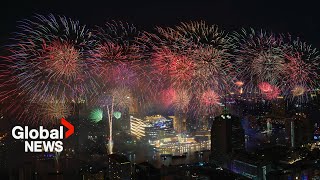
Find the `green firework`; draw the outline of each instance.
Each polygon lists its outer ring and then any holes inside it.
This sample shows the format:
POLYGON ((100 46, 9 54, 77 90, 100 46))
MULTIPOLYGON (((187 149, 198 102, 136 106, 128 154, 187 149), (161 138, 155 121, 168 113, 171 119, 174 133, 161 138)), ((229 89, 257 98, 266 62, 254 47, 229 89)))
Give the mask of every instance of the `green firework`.
POLYGON ((91 112, 89 117, 92 122, 97 123, 103 119, 103 110, 99 108, 95 108, 97 109, 93 109, 91 112))

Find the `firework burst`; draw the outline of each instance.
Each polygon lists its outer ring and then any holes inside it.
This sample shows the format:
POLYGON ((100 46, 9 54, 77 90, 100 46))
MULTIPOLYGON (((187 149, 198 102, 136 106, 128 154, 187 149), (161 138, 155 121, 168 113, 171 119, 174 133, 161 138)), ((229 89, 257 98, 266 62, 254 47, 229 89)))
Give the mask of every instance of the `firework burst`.
POLYGON ((63 100, 68 100, 73 99, 78 96, 84 96, 86 93, 91 92, 97 87, 94 76, 90 70, 92 63, 87 57, 87 51, 92 47, 94 43, 88 30, 77 21, 58 16, 58 17, 51 15, 47 17, 39 15, 36 15, 34 21, 28 20, 22 21, 19 27, 22 32, 16 33, 15 40, 16 44, 9 46, 9 50, 13 53, 5 58, 11 63, 10 68, 14 74, 12 78, 16 79, 18 88, 26 94, 32 96, 35 101, 41 101, 52 98, 63 100))
POLYGON ((300 39, 292 40, 290 36, 284 50, 286 50, 285 57, 287 61, 286 67, 287 76, 285 77, 287 86, 287 96, 289 99, 296 100, 300 102, 304 102, 308 101, 308 96, 307 92, 313 92, 317 88, 319 84, 317 81, 319 78, 319 64, 320 56, 318 50, 307 44, 299 40, 300 39))
POLYGON ((122 79, 122 81, 111 82, 114 83, 127 83, 131 82, 135 84, 138 80, 138 73, 132 73, 139 71, 142 66, 143 61, 143 54, 139 52, 141 51, 136 43, 135 39, 141 36, 141 33, 131 24, 114 21, 110 23, 107 23, 103 26, 97 28, 94 32, 94 36, 98 43, 95 49, 91 50, 91 56, 97 61, 97 65, 95 68, 95 72, 101 76, 104 82, 112 81, 116 79, 122 79), (128 76, 126 72, 130 73, 128 81, 123 80, 124 77, 128 76))
POLYGON ((111 91, 111 96, 113 97, 114 105, 119 108, 126 108, 131 106, 132 102, 132 95, 129 89, 125 88, 116 88, 111 91))
POLYGON ((220 50, 224 50, 229 48, 230 44, 229 42, 229 38, 225 32, 220 29, 217 25, 209 25, 204 21, 195 22, 191 21, 192 22, 184 23, 180 23, 182 24, 176 27, 176 28, 181 35, 186 39, 188 39, 192 42, 200 46, 210 46, 220 50))
POLYGON ((175 110, 179 111, 186 112, 187 109, 190 101, 190 95, 188 91, 181 89, 177 89, 170 88, 163 90, 160 94, 160 96, 162 100, 162 102, 165 107, 165 108, 169 108, 173 107, 175 110))
POLYGON ((278 87, 283 88, 284 83, 282 78, 286 75, 285 66, 286 61, 285 60, 283 48, 283 42, 282 38, 271 33, 268 33, 262 30, 257 32, 252 29, 248 31, 243 29, 240 33, 234 33, 233 38, 233 45, 235 57, 235 61, 234 66, 236 69, 236 78, 246 83, 245 87, 249 92, 253 89, 257 89, 260 83, 266 82, 278 87))
POLYGON ((193 113, 196 117, 207 116, 213 116, 220 112, 221 108, 220 104, 221 98, 221 96, 213 90, 212 89, 208 89, 200 93, 195 96, 195 97, 192 102, 192 106, 190 109, 195 112, 193 113))
POLYGON ((272 85, 267 82, 260 82, 258 86, 262 94, 267 100, 271 100, 275 99, 280 95, 280 91, 278 87, 272 85))
POLYGON ((93 109, 90 113, 90 116, 89 117, 91 121, 95 123, 100 122, 103 118, 103 110, 99 108, 95 108, 97 109, 93 109))
POLYGON ((68 104, 65 102, 57 100, 50 100, 45 102, 39 103, 40 107, 41 108, 37 108, 38 110, 37 115, 41 117, 44 122, 48 122, 53 121, 53 124, 59 123, 61 118, 66 118, 71 115, 71 110, 68 104))
POLYGON ((144 100, 148 98, 150 91, 146 90, 150 83, 147 67, 147 61, 143 52, 137 43, 137 39, 143 35, 134 25, 126 23, 111 21, 113 22, 107 23, 103 26, 97 27, 93 35, 99 44, 91 51, 91 56, 97 63, 94 70, 101 78, 101 84, 104 84, 106 90, 107 94, 115 87, 122 87, 130 90, 130 94, 140 101, 144 104, 149 104, 144 100))
POLYGON ((202 94, 201 98, 201 102, 205 104, 203 105, 210 106, 214 106, 218 105, 219 101, 220 103, 220 98, 218 94, 211 90, 208 90, 202 94))
POLYGON ((191 82, 192 87, 196 88, 197 91, 204 91, 209 88, 213 89, 217 92, 220 93, 224 91, 228 91, 229 89, 228 81, 230 81, 233 75, 231 63, 230 64, 228 52, 227 54, 222 50, 218 50, 212 47, 207 47, 205 48, 200 48, 194 51, 192 58, 195 62, 195 66, 194 77, 191 82))

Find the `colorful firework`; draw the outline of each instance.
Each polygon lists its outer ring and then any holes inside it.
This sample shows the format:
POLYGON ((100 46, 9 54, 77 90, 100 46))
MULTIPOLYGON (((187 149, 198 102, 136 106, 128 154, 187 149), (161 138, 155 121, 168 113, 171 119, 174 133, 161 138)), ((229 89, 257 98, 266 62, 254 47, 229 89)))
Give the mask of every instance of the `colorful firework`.
POLYGON ((61 118, 66 118, 71 115, 71 111, 68 105, 64 102, 58 101, 56 101, 52 100, 54 101, 49 101, 42 103, 41 102, 41 107, 42 107, 40 111, 43 113, 40 115, 44 116, 47 121, 54 120, 60 121, 61 118))
POLYGON ((162 101, 162 105, 166 108, 173 108, 177 111, 182 112, 186 112, 190 101, 190 95, 188 91, 183 89, 177 89, 177 90, 173 88, 169 88, 164 90, 160 93, 160 97, 162 101))
POLYGON ((221 112, 221 96, 213 90, 211 89, 207 89, 207 90, 200 92, 199 93, 194 95, 190 102, 190 108, 189 108, 192 113, 193 116, 198 119, 198 118, 206 116, 214 116, 221 112))
POLYGON ((96 123, 100 122, 103 118, 103 110, 99 108, 95 108, 97 109, 93 109, 90 113, 90 116, 89 117, 92 122, 96 123))
POLYGON ((15 44, 8 46, 12 54, 5 58, 12 64, 10 68, 13 74, 13 78, 17 80, 17 86, 23 93, 32 97, 34 101, 41 101, 52 98, 63 100, 70 100, 80 96, 85 96, 86 93, 94 91, 98 85, 96 83, 90 68, 93 63, 87 59, 87 51, 93 46, 94 42, 91 37, 89 30, 84 26, 80 25, 78 21, 74 21, 65 17, 49 15, 48 17, 37 15, 34 21, 28 20, 22 21, 19 27, 22 32, 16 33, 15 44))
POLYGON ((52 76, 55 78, 63 78, 64 76, 67 78, 76 77, 78 73, 79 74, 80 67, 78 63, 80 57, 80 53, 70 44, 65 42, 54 41, 46 48, 47 52, 48 53, 44 53, 48 56, 44 58, 45 63, 46 61, 48 67, 52 67, 49 69, 44 69, 48 71, 49 71, 48 74, 50 71, 57 72, 52 76))
POLYGON ((188 53, 190 60, 191 58, 194 62, 193 74, 194 78, 192 80, 191 87, 196 87, 199 91, 204 91, 209 88, 215 88, 216 92, 224 91, 229 88, 227 83, 233 75, 231 70, 232 66, 231 65, 230 60, 232 56, 230 53, 230 40, 229 36, 216 25, 208 25, 203 21, 198 22, 182 23, 178 26, 176 28, 179 34, 180 34, 190 42, 194 44, 191 49, 188 53))
POLYGON ((241 81, 236 81, 235 84, 237 87, 241 87, 245 84, 241 81))
POLYGON ((91 50, 91 55, 93 59, 97 60, 97 66, 94 68, 96 73, 100 75, 104 83, 109 82, 113 84, 120 84, 130 86, 134 84, 138 84, 139 75, 138 70, 142 71, 143 63, 143 54, 139 52, 141 51, 136 43, 135 39, 140 37, 141 33, 131 24, 114 21, 110 23, 107 23, 103 26, 97 28, 94 32, 94 36, 98 43, 95 49, 91 50))
POLYGON ((304 87, 300 86, 295 86, 292 91, 292 95, 295 97, 300 96, 302 96, 305 92, 306 91, 304 87))
POLYGON ((201 102, 206 106, 217 106, 220 101, 220 99, 219 95, 212 90, 208 90, 202 94, 201 98, 201 102))
POLYGON ((285 57, 288 62, 285 67, 287 73, 286 80, 288 94, 287 95, 289 99, 296 100, 300 102, 305 102, 309 100, 307 92, 315 91, 319 84, 317 81, 320 78, 318 73, 320 56, 318 50, 312 46, 300 41, 299 39, 293 40, 289 36, 286 46, 284 47, 286 52, 285 57))
POLYGON ((149 36, 146 41, 149 44, 151 40, 152 54, 152 69, 157 78, 160 79, 161 85, 166 84, 177 89, 188 89, 195 88, 195 91, 203 91, 209 88, 216 88, 217 92, 227 89, 227 80, 231 75, 231 65, 229 61, 231 56, 229 52, 229 40, 225 33, 219 30, 216 25, 210 26, 202 22, 191 22, 189 23, 182 23, 181 25, 174 28, 157 28, 157 35, 149 36))
POLYGON ((132 96, 130 90, 126 88, 116 88, 111 91, 111 95, 113 99, 114 105, 118 108, 127 108, 131 106, 132 102, 132 96))
POLYGON ((121 117, 121 112, 117 111, 116 110, 113 114, 113 115, 116 119, 120 119, 121 117))
POLYGON ((282 48, 283 44, 282 38, 275 35, 271 33, 268 33, 262 30, 257 32, 252 29, 248 31, 243 29, 240 33, 234 33, 233 38, 233 45, 235 57, 235 61, 234 66, 237 70, 237 74, 236 78, 242 81, 246 81, 246 88, 253 89, 257 87, 259 83, 266 82, 270 83, 282 88, 283 84, 283 80, 282 79, 285 75, 285 62, 284 53, 282 48))
POLYGON ((190 96, 189 92, 186 92, 188 91, 182 89, 178 89, 177 91, 176 89, 176 94, 173 104, 175 108, 177 111, 186 112, 190 101, 190 96))
POLYGON ((156 34, 138 31, 133 25, 114 21, 97 28, 92 33, 78 22, 64 17, 50 15, 46 17, 37 14, 34 20, 26 20, 20 23, 20 32, 16 34, 13 45, 8 46, 10 53, 0 65, 0 101, 9 104, 6 110, 15 115, 17 119, 33 119, 37 121, 41 119, 52 122, 56 119, 70 115, 69 102, 73 102, 80 98, 95 96, 94 106, 101 107, 101 111, 108 112, 110 139, 109 151, 112 152, 112 119, 120 116, 114 110, 120 111, 132 106, 133 98, 139 106, 153 100, 157 101, 158 96, 150 97, 160 92, 164 106, 180 112, 193 111, 197 113, 213 114, 213 109, 219 108, 221 94, 231 91, 230 86, 236 87, 240 94, 251 91, 260 93, 265 99, 273 100, 282 95, 286 98, 303 102, 307 101, 310 93, 318 87, 318 71, 320 57, 317 49, 313 48, 298 39, 294 40, 263 31, 245 30, 239 33, 234 33, 230 41, 228 34, 221 30, 215 25, 209 25, 204 22, 195 22, 183 23, 173 28, 156 28, 156 34))
POLYGON ((224 49, 228 49, 230 44, 229 43, 229 39, 226 33, 220 29, 217 25, 207 25, 205 21, 193 22, 192 21, 188 23, 180 23, 182 24, 176 27, 178 31, 184 38, 189 39, 194 43, 201 46, 210 46, 220 50, 224 49))
POLYGON ((145 57, 145 54, 141 49, 136 40, 142 36, 142 34, 134 25, 126 23, 112 21, 100 27, 97 27, 93 35, 99 44, 91 51, 91 56, 97 63, 93 70, 101 77, 101 83, 105 86, 103 91, 109 94, 115 93, 118 98, 123 91, 114 93, 112 89, 121 87, 130 91, 130 99, 115 100, 115 106, 126 106, 128 105, 118 103, 126 103, 134 97, 136 99, 142 104, 147 105, 146 99, 149 99, 150 94, 148 88, 150 83, 148 70, 147 69, 147 61, 145 57))
POLYGON ((261 84, 260 82, 258 86, 262 94, 267 100, 271 100, 275 99, 280 95, 280 91, 278 87, 270 84, 267 82, 262 82, 261 84))
POLYGON ((10 118, 14 121, 18 121, 20 123, 40 125, 55 125, 60 123, 60 119, 63 118, 67 118, 72 115, 72 110, 70 105, 71 104, 64 101, 59 100, 49 99, 45 101, 33 102, 27 101, 24 97, 19 101, 15 100, 15 103, 11 103, 8 108, 13 111, 8 114, 10 118), (18 104, 21 103, 20 105, 18 104))
POLYGON ((194 63, 192 59, 185 55, 177 53, 174 52, 169 49, 163 49, 156 52, 153 56, 152 66, 156 75, 164 77, 165 79, 164 78, 165 83, 168 83, 177 88, 184 85, 185 84, 189 84, 191 79, 193 78, 194 72, 195 71, 194 66, 195 68, 194 63))
POLYGON ((163 108, 168 108, 172 106, 176 95, 176 91, 172 88, 167 88, 169 89, 165 89, 161 91, 159 95, 160 95, 160 97, 162 104, 165 107, 163 108))
POLYGON ((272 85, 266 82, 262 82, 261 84, 260 82, 258 86, 260 90, 264 93, 266 93, 272 91, 273 87, 272 85))
POLYGON ((223 50, 218 50, 212 47, 208 47, 204 48, 200 48, 196 49, 192 55, 192 59, 194 59, 195 63, 195 68, 194 77, 191 82, 191 87, 195 88, 199 91, 204 91, 208 89, 208 88, 213 89, 218 93, 224 92, 229 90, 228 82, 230 82, 233 75, 232 68, 231 64, 229 60, 230 55, 223 50))

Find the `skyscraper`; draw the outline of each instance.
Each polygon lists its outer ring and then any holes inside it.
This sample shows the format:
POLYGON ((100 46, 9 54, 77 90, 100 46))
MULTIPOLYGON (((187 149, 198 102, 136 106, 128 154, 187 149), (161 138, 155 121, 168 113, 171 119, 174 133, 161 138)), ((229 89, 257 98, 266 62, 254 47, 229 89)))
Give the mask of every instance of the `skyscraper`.
POLYGON ((216 164, 223 166, 226 166, 229 158, 232 152, 239 149, 244 149, 244 131, 241 125, 239 118, 227 113, 224 113, 219 116, 215 117, 213 123, 212 121, 211 136, 211 155, 212 161, 216 164))
POLYGON ((308 142, 312 141, 313 137, 312 133, 312 129, 310 123, 310 119, 305 116, 304 113, 297 113, 296 115, 291 118, 288 118, 286 121, 285 125, 287 137, 288 140, 289 138, 290 146, 293 148, 299 146, 308 142))

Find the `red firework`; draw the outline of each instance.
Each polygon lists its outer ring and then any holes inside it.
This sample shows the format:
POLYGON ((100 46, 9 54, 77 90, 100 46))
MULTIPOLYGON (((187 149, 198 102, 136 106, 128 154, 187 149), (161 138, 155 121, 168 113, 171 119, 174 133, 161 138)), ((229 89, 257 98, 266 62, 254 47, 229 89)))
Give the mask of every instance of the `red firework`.
POLYGON ((263 82, 258 85, 258 86, 260 90, 264 93, 268 93, 268 92, 272 91, 273 87, 272 85, 267 82, 263 82))
POLYGON ((179 79, 183 81, 188 80, 189 80, 192 78, 193 74, 194 63, 185 56, 181 55, 183 56, 176 55, 178 56, 173 56, 170 58, 169 73, 171 77, 175 79, 179 79))
POLYGON ((272 85, 267 82, 263 82, 258 85, 258 86, 260 90, 266 99, 270 100, 275 99, 280 95, 280 89, 276 86, 272 85))
POLYGON ((237 81, 236 83, 235 81, 235 85, 239 87, 242 87, 244 84, 245 83, 241 81, 237 81))
POLYGON ((220 99, 219 95, 212 90, 207 90, 207 91, 203 93, 201 99, 202 103, 203 103, 207 106, 214 106, 218 105, 218 104, 220 100, 220 99))
POLYGON ((153 66, 155 70, 155 73, 159 75, 164 76, 165 80, 175 85, 179 85, 188 81, 193 78, 195 65, 193 61, 186 56, 182 54, 175 53, 170 50, 166 48, 160 50, 155 53, 154 54, 153 62, 153 66))
POLYGON ((176 92, 173 88, 169 88, 164 90, 160 93, 160 95, 162 103, 166 109, 167 108, 169 107, 173 104, 174 100, 175 98, 176 100, 176 92))
POLYGON ((64 76, 68 77, 75 76, 78 74, 81 66, 79 62, 81 57, 79 51, 74 48, 74 46, 68 43, 64 42, 55 41, 52 43, 47 47, 45 47, 46 55, 44 59, 45 64, 48 68, 44 70, 52 71, 56 72, 57 78, 60 78, 64 76))

